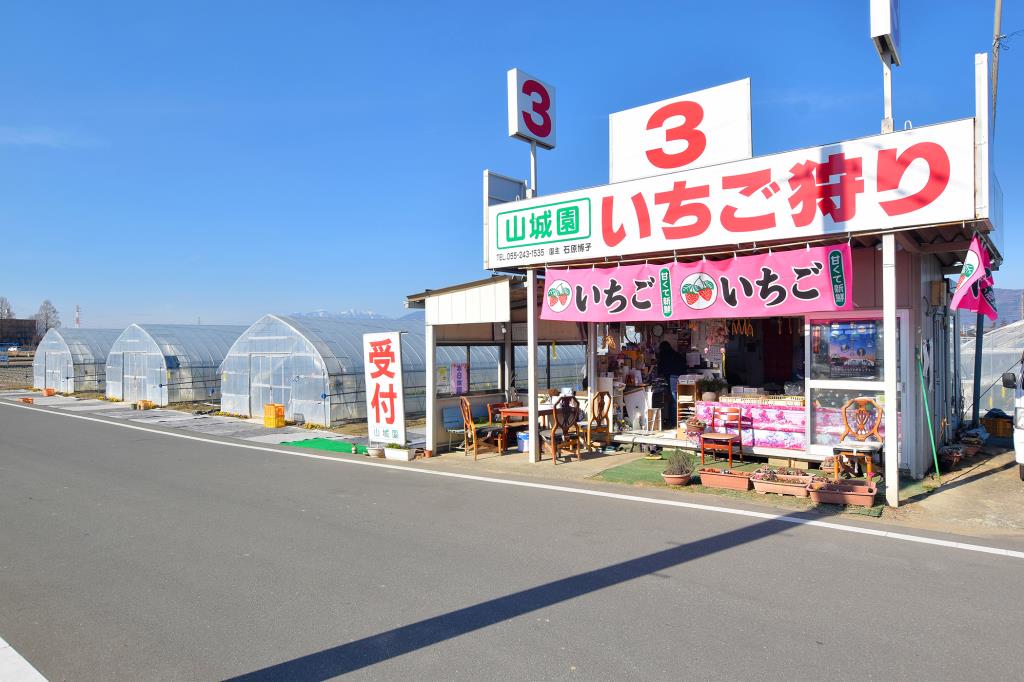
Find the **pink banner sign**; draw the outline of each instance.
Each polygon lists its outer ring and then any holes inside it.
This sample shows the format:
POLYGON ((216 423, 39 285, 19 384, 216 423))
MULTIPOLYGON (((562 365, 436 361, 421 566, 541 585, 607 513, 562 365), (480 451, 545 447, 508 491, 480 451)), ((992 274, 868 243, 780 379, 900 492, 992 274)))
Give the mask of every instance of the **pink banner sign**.
POLYGON ((817 247, 740 257, 718 261, 675 262, 661 265, 638 265, 588 269, 545 269, 545 293, 541 317, 548 320, 599 322, 782 316, 852 309, 852 257, 849 243, 838 246, 817 247))

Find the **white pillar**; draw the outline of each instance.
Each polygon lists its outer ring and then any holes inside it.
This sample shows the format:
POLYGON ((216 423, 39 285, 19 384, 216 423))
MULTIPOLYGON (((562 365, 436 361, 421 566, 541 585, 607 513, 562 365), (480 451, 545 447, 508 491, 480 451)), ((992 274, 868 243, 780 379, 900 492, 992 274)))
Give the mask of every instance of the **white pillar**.
POLYGON ((427 324, 425 328, 425 376, 426 440, 425 449, 432 451, 435 455, 437 454, 435 433, 436 413, 436 392, 435 381, 436 377, 435 358, 435 338, 433 325, 427 324))
POLYGON ((504 358, 503 369, 505 381, 505 399, 509 401, 513 387, 512 377, 514 366, 514 352, 512 324, 511 319, 502 325, 505 330, 503 342, 504 344, 504 358))
POLYGON ((586 343, 587 363, 588 393, 591 400, 597 392, 596 374, 597 376, 596 337, 596 323, 586 323, 587 331, 587 345, 586 343))
POLYGON ((537 352, 537 302, 538 286, 536 269, 529 269, 527 283, 527 314, 528 384, 527 388, 528 394, 529 418, 529 461, 534 464, 540 460, 540 431, 538 427, 537 352))
MULTIPOLYGON (((884 426, 885 430, 884 443, 886 498, 886 504, 897 508, 899 501, 899 468, 898 445, 899 438, 897 397, 898 392, 897 341, 896 279, 895 239, 892 232, 882 235, 882 284, 884 345, 883 349, 884 367, 884 426)), ((903 362, 912 362, 911 358, 902 358, 903 362)), ((913 420, 917 415, 910 415, 913 420)))

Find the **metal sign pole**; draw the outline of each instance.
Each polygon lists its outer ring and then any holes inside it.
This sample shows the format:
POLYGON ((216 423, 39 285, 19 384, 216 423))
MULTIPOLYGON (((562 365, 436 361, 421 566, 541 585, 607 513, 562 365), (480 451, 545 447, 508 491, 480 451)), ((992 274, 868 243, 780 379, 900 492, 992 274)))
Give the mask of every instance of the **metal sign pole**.
POLYGON ((887 55, 883 60, 883 88, 884 110, 884 117, 882 121, 881 130, 882 134, 894 132, 894 124, 892 106, 892 71, 891 58, 887 55))
POLYGON ((537 146, 535 141, 531 140, 530 145, 530 198, 537 197, 537 146))

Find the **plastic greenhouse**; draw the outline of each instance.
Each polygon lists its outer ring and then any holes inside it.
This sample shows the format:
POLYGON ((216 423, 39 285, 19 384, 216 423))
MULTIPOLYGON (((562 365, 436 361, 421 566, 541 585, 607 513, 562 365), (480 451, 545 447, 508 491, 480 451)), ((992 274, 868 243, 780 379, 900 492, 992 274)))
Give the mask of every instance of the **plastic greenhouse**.
POLYGON ((221 366, 222 384, 221 408, 224 412, 246 416, 262 416, 265 404, 276 403, 286 405, 286 419, 295 421, 299 414, 305 423, 328 426, 365 419, 364 369, 362 359, 363 333, 384 331, 402 331, 402 349, 406 417, 422 416, 425 412, 424 393, 424 328, 421 320, 340 320, 267 314, 249 327, 235 342, 221 366))
POLYGON ((123 331, 113 344, 106 361, 106 395, 111 398, 132 402, 145 399, 161 405, 179 402, 218 400, 220 393, 220 377, 218 370, 232 344, 246 328, 241 326, 132 324, 123 331))
POLYGON ((121 332, 114 329, 50 328, 38 345, 33 362, 33 387, 39 389, 52 388, 61 393, 70 393, 85 391, 103 391, 105 387, 106 360, 111 347, 121 332))

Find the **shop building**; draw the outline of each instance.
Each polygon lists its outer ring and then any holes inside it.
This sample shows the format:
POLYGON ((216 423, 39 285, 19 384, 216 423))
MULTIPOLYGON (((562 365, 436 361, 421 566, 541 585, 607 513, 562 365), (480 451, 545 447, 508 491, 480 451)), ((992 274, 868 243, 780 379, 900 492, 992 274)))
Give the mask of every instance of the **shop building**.
MULTIPOLYGON (((987 58, 976 54, 974 117, 756 158, 717 143, 712 111, 749 113, 749 84, 713 95, 740 98, 734 107, 714 107, 708 90, 613 115, 610 185, 546 196, 515 191, 515 197, 496 201, 485 187, 484 266, 510 276, 409 297, 408 303, 426 307, 428 367, 439 338, 460 340, 479 334, 495 342, 502 324, 524 322, 527 383, 517 393, 527 401, 530 460, 540 461, 538 406, 545 398, 535 360, 546 339, 574 339, 586 349, 586 380, 571 387, 584 405, 602 390, 612 397, 616 441, 696 448, 679 417, 695 416, 716 429, 715 414, 737 406, 741 415, 738 433, 747 453, 761 457, 813 463, 833 455, 833 448, 850 434, 851 414, 878 447, 872 457, 884 473, 886 502, 897 505, 899 477, 922 477, 932 465, 931 436, 941 445, 960 423, 961 400, 958 377, 959 316, 949 310, 950 275, 959 274, 975 235, 986 245, 995 271, 1001 264, 999 222, 1001 196, 990 166, 987 58), (706 129, 698 130, 707 158, 669 148, 659 111, 675 112, 679 102, 704 108, 706 129), (663 145, 638 155, 637 144, 663 145), (639 124, 636 136, 622 133, 639 124)), ((438 424, 449 397, 432 388, 428 370, 428 448, 441 442, 438 424)), ((506 379, 496 396, 507 400, 515 386, 506 379)))

